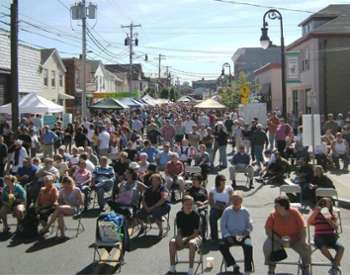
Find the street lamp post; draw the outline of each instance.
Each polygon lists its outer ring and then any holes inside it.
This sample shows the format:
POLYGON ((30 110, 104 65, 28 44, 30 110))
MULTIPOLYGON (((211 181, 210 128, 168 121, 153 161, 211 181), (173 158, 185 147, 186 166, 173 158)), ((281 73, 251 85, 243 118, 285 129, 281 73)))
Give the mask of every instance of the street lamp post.
POLYGON ((283 20, 282 15, 278 10, 274 9, 270 9, 264 14, 263 19, 263 27, 261 28, 262 34, 260 40, 261 46, 265 49, 269 48, 272 44, 272 43, 268 35, 268 24, 266 20, 266 16, 267 17, 272 20, 276 20, 276 19, 280 21, 281 39, 281 47, 280 45, 281 51, 281 69, 282 77, 281 75, 282 85, 282 113, 284 118, 287 118, 287 102, 286 87, 285 64, 285 46, 284 41, 283 20))
POLYGON ((222 69, 221 76, 224 77, 225 75, 225 68, 228 67, 229 71, 229 86, 231 86, 232 77, 231 70, 231 65, 227 62, 222 65, 222 69))

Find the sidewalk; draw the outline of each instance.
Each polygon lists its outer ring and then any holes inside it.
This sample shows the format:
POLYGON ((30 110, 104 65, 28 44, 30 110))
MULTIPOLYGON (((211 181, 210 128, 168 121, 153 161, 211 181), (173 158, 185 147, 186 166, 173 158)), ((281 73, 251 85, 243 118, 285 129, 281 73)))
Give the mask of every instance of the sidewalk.
POLYGON ((333 182, 337 190, 339 198, 339 203, 341 207, 348 209, 350 209, 350 174, 342 174, 326 173, 333 182))

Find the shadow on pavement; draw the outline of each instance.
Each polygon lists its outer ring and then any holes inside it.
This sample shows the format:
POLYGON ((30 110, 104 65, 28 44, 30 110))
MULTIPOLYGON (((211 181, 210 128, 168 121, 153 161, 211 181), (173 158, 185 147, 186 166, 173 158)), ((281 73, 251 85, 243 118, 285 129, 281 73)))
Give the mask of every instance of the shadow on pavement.
POLYGON ((7 247, 15 247, 22 244, 27 244, 42 240, 43 239, 42 237, 38 235, 34 237, 28 238, 21 237, 17 235, 13 235, 13 237, 7 247))
POLYGON ((45 249, 61 244, 67 241, 68 239, 69 238, 62 239, 55 237, 51 237, 53 238, 43 239, 42 238, 35 243, 24 252, 29 253, 30 253, 45 249))
POLYGON ((13 235, 13 233, 9 232, 7 233, 1 233, 0 236, 0 242, 5 242, 9 240, 13 235))
POLYGON ((82 219, 83 218, 88 218, 86 219, 93 218, 97 218, 100 214, 100 213, 99 209, 95 208, 91 208, 93 209, 89 209, 81 214, 82 219))
POLYGON ((130 252, 136 250, 136 249, 149 248, 157 244, 161 240, 157 237, 159 236, 146 236, 148 235, 137 238, 134 238, 130 240, 130 252))
POLYGON ((91 263, 76 274, 77 275, 94 275, 96 274, 101 275, 111 275, 116 273, 116 271, 122 267, 119 264, 115 266, 105 263, 91 263))

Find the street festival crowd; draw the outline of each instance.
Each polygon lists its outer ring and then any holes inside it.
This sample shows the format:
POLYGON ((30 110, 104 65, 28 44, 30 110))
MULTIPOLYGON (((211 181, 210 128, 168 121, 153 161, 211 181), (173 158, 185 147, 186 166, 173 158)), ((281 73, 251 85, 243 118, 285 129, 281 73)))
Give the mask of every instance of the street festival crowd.
POLYGON ((307 239, 307 226, 312 225, 314 229, 314 244, 322 253, 330 264, 330 274, 338 274, 344 250, 339 233, 337 217, 333 209, 334 200, 326 197, 316 197, 316 189, 321 188, 335 188, 330 178, 325 175, 326 170, 348 173, 350 133, 350 111, 346 116, 329 114, 322 124, 322 144, 310 149, 303 145, 301 117, 285 120, 278 111, 270 113, 266 122, 257 120, 247 121, 236 112, 196 110, 191 104, 175 103, 166 105, 120 112, 105 112, 93 114, 89 120, 76 121, 63 127, 63 122, 58 119, 53 128, 43 124, 38 115, 32 115, 22 118, 18 130, 12 129, 7 122, 2 123, 0 129, 0 184, 1 188, 0 215, 3 234, 10 234, 13 229, 8 226, 7 217, 11 213, 17 220, 16 235, 28 236, 54 234, 49 230, 57 223, 57 237, 65 239, 65 220, 67 216, 78 217, 91 209, 95 197, 101 214, 111 210, 125 218, 125 226, 133 226, 135 221, 140 225, 139 237, 146 229, 145 223, 151 219, 159 228, 159 239, 164 236, 163 225, 172 205, 181 200, 182 208, 176 215, 176 234, 169 243, 170 267, 168 274, 176 273, 176 252, 185 248, 189 249, 188 274, 194 274, 194 260, 203 243, 208 241, 217 243, 226 267, 232 268, 234 274, 242 274, 239 266, 228 249, 233 246, 241 246, 244 253, 244 272, 254 272, 252 243, 250 236, 253 226, 249 210, 243 206, 243 194, 235 176, 242 172, 247 179, 247 190, 254 189, 254 183, 282 185, 294 174, 293 183, 299 185, 302 191, 299 195, 287 194, 274 198, 274 209, 267 217, 265 226, 266 240, 262 248, 269 274, 275 274, 276 264, 286 257, 284 248, 289 247, 299 254, 302 274, 310 274, 310 244, 307 239), (311 207, 312 211, 307 220, 290 202, 300 201, 301 196, 303 204, 311 207), (214 187, 207 190, 208 174, 216 174, 214 187), (200 173, 190 174, 191 167, 200 167, 200 173), (228 179, 220 172, 226 168, 230 169, 228 179), (214 167, 214 158, 219 154, 219 165, 214 167), (311 158, 316 158, 317 164, 311 164, 311 158), (228 144, 232 145, 232 152, 228 152, 228 144))

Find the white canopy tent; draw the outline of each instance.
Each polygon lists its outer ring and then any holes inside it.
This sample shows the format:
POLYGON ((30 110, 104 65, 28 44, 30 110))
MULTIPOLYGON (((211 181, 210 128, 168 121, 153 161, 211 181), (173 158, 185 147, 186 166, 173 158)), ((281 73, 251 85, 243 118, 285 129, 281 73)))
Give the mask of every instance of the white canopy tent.
POLYGON ((198 104, 194 106, 194 108, 205 109, 223 109, 227 108, 226 106, 220 103, 213 99, 209 98, 210 99, 205 100, 198 104))
MULTIPOLYGON (((64 112, 64 106, 59 105, 52 102, 34 93, 31 93, 26 95, 19 100, 19 113, 41 114, 50 113, 57 113, 64 112)), ((12 113, 12 108, 11 103, 0 106, 0 113, 8 113, 8 114, 12 113)))

